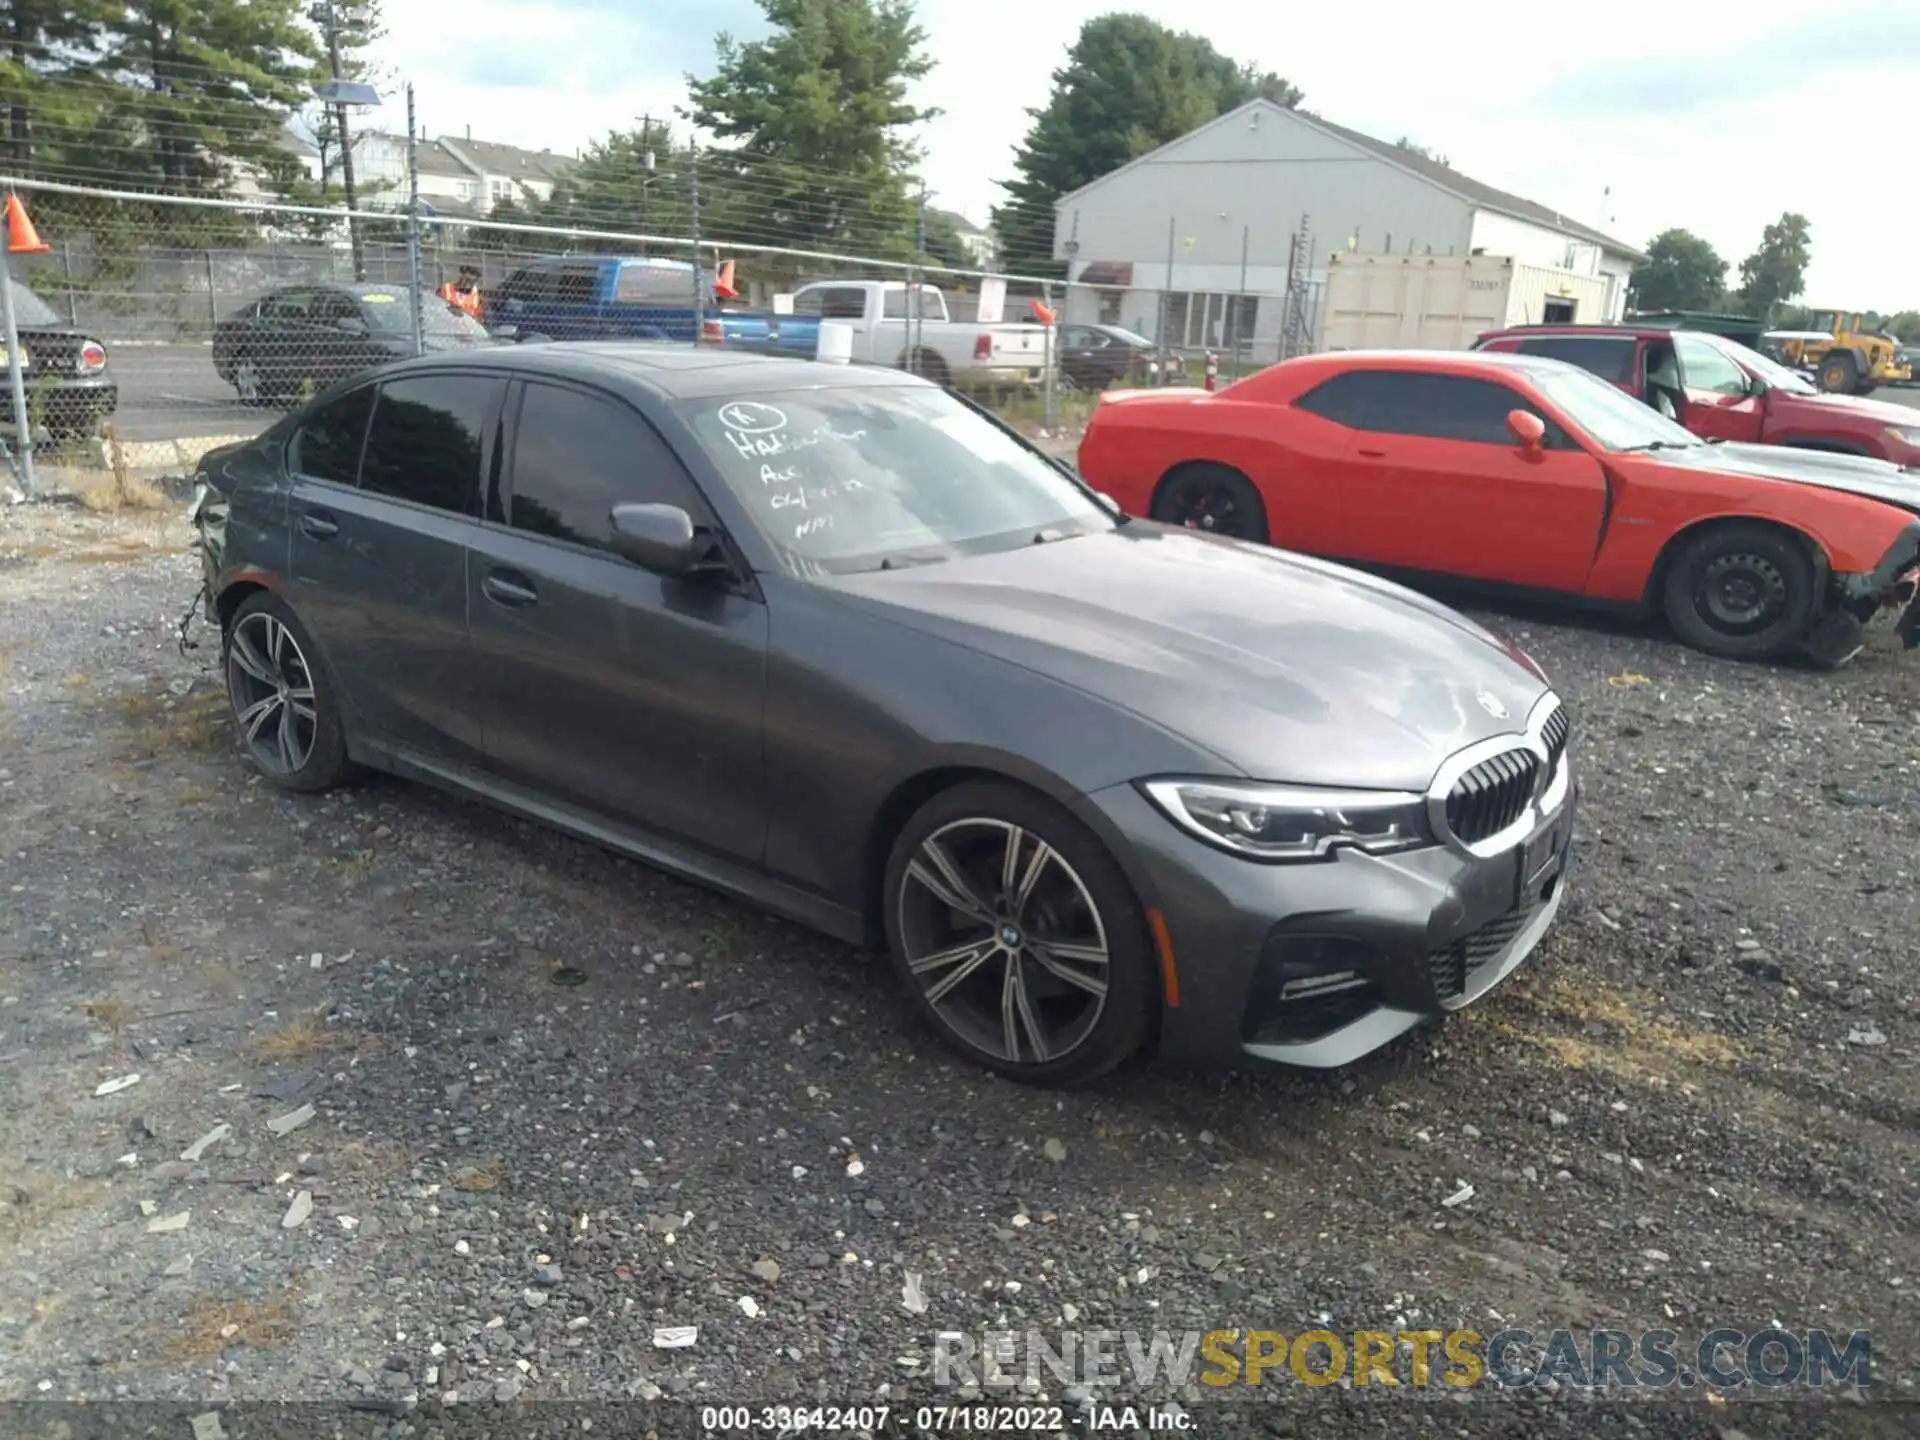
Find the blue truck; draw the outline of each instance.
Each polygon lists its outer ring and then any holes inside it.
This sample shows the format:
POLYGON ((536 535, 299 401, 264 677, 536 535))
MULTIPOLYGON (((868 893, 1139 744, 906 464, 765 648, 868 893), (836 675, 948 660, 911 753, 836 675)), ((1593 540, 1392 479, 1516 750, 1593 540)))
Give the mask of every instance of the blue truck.
POLYGON ((530 260, 483 297, 485 324, 495 336, 524 342, 623 339, 711 343, 773 353, 814 355, 822 321, 840 321, 851 333, 852 360, 910 369, 940 384, 965 388, 1036 384, 1042 380, 1048 354, 1047 329, 1039 324, 954 321, 941 291, 933 285, 918 286, 919 316, 909 316, 915 288, 900 280, 823 280, 796 288, 787 306, 760 312, 728 303, 715 292, 711 271, 702 275, 697 297, 692 263, 665 258, 568 255, 530 260))

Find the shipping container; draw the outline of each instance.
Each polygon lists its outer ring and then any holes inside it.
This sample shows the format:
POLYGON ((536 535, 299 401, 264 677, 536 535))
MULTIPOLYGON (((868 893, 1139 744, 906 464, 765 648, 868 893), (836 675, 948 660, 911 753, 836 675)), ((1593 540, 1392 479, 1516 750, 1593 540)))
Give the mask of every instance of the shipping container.
POLYGON ((1322 351, 1377 349, 1467 349, 1481 333, 1522 323, 1602 323, 1606 318, 1607 280, 1603 277, 1520 263, 1499 256, 1441 257, 1339 254, 1329 260, 1318 347, 1322 351))

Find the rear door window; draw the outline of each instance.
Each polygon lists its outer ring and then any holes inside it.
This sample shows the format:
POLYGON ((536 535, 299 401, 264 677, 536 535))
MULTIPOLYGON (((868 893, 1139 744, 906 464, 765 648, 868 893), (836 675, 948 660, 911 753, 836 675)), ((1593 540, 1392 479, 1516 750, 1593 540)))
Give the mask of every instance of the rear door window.
POLYGON ((360 484, 366 490, 465 517, 479 514, 483 458, 496 421, 505 381, 481 375, 448 374, 405 377, 382 386, 369 431, 360 484))
POLYGON ((1543 335, 1523 337, 1517 347, 1520 353, 1557 359, 1572 364, 1616 385, 1631 385, 1635 378, 1636 341, 1632 337, 1609 336, 1543 335))

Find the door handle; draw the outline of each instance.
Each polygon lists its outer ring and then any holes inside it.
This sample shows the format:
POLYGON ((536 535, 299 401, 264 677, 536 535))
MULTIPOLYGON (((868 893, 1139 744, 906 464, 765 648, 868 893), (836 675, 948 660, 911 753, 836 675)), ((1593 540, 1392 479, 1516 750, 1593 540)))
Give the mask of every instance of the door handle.
POLYGON ((496 603, 509 608, 521 608, 535 604, 538 598, 537 591, 530 580, 517 572, 505 571, 493 571, 486 576, 482 584, 483 592, 496 603))
POLYGON ((1363 446, 1356 448, 1356 454, 1363 458, 1384 458, 1388 452, 1383 448, 1363 446))
POLYGON ((337 521, 328 512, 321 510, 311 510, 302 514, 298 523, 302 533, 315 540, 322 541, 330 539, 337 535, 339 528, 337 521))

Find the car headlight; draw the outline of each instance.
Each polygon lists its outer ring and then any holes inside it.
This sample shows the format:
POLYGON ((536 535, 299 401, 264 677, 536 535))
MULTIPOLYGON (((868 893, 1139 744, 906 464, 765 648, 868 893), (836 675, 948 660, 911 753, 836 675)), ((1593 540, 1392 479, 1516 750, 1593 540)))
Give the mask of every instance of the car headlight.
POLYGON ((1248 782, 1193 780, 1157 780, 1143 783, 1144 793, 1177 824, 1218 848, 1257 860, 1292 861, 1326 859, 1343 847, 1380 855, 1431 843, 1424 796, 1410 792, 1329 789, 1248 782))
POLYGON ((1886 428, 1888 434, 1906 445, 1920 447, 1920 427, 1890 426, 1886 428))

